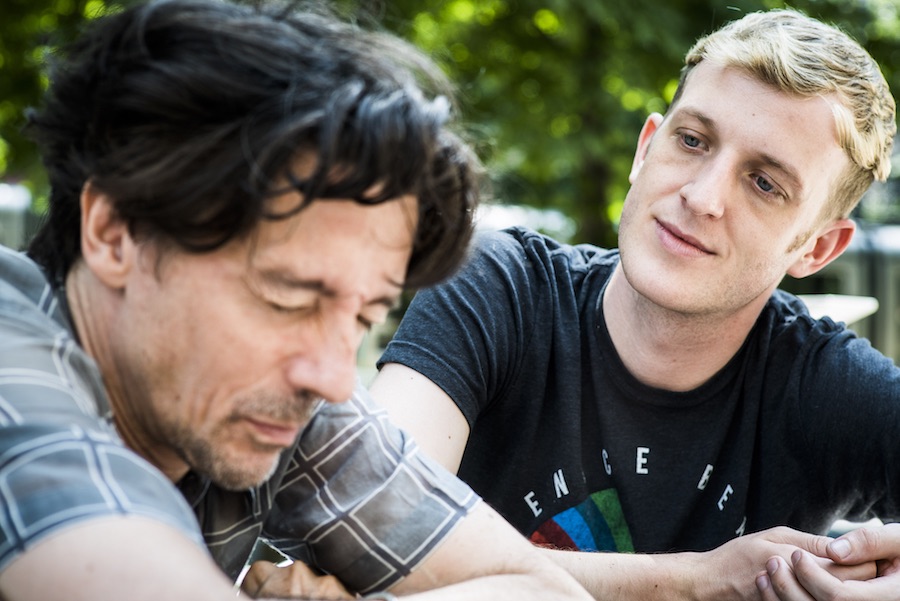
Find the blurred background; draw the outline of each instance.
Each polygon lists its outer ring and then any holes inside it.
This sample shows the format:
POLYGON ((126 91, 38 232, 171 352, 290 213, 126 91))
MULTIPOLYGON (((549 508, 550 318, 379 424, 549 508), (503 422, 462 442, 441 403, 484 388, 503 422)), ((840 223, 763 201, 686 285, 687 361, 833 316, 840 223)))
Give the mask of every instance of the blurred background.
MULTIPOLYGON (((499 227, 520 222, 564 240, 615 247, 617 225, 638 132, 649 112, 664 112, 674 92, 684 53, 696 38, 747 12, 785 6, 784 2, 769 0, 430 0, 336 0, 337 11, 401 35, 432 55, 457 85, 465 132, 492 174, 493 200, 479 213, 481 227, 499 227)), ((52 46, 72 38, 85 21, 129 4, 94 0, 0 0, 0 244, 22 248, 45 209, 47 193, 42 167, 32 145, 21 135, 24 108, 36 105, 47 82, 43 67, 52 46)), ((890 182, 872 188, 854 215, 861 228, 850 251, 824 272, 802 281, 785 280, 783 287, 799 293, 833 293, 876 297, 879 309, 853 326, 896 362, 900 352, 900 165, 890 182)), ((896 96, 900 90, 900 0, 795 0, 790 6, 842 28, 862 43, 878 60, 896 96)), ((371 365, 390 328, 374 335, 361 356, 361 364, 371 365)))

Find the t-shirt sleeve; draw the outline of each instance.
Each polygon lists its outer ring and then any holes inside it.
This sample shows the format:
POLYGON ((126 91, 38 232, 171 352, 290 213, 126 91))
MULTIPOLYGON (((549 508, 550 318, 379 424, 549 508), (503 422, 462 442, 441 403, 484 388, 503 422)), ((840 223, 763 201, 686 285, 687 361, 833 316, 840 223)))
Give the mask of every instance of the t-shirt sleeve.
POLYGON ((536 281, 535 272, 545 267, 526 255, 522 245, 513 233, 493 232, 480 235, 466 264, 458 274, 443 284, 418 292, 405 314, 398 329, 378 362, 378 366, 391 362, 405 365, 424 375, 444 390, 459 407, 471 428, 481 412, 514 380, 534 324, 535 302, 532 295, 539 293, 541 284, 536 281))
POLYGON ((103 395, 98 371, 64 329, 54 331, 34 315, 20 315, 0 318, 0 570, 39 541, 75 524, 92 519, 115 515, 139 515, 161 521, 179 529, 200 546, 203 542, 194 515, 174 486, 155 468, 125 447, 112 428, 97 413, 98 395, 103 395))
POLYGON ((870 345, 869 341, 823 319, 814 328, 812 334, 800 351, 802 374, 794 380, 797 384, 799 436, 808 449, 809 466, 818 466, 816 483, 825 499, 846 499, 846 509, 848 519, 866 519, 877 516, 886 521, 897 521, 900 517, 900 379, 900 368, 870 345))
POLYGON ((292 557, 339 578, 349 589, 363 593, 388 588, 407 575, 447 538, 456 526, 480 500, 469 487, 420 452, 412 439, 390 423, 386 412, 373 402, 360 384, 352 399, 342 404, 327 404, 317 412, 301 436, 298 449, 278 491, 263 536, 275 547, 292 557))

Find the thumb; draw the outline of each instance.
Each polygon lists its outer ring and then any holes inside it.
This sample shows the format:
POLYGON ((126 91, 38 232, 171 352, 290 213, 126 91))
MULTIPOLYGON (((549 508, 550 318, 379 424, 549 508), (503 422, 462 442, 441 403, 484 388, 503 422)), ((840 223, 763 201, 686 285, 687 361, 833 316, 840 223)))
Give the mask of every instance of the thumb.
POLYGON ((828 557, 837 563, 850 564, 883 559, 888 550, 884 547, 891 542, 884 539, 887 532, 884 527, 879 528, 860 528, 845 534, 829 543, 827 547, 828 557))

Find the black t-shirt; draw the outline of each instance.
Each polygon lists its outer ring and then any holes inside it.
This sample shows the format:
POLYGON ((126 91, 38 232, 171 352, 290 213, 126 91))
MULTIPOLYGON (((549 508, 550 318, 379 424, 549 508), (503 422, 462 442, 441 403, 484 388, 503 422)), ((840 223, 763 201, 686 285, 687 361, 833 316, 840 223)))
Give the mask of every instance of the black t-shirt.
POLYGON ((779 290, 770 299, 742 348, 720 372, 693 392, 672 392, 645 386, 628 373, 614 349, 605 325, 601 300, 606 283, 618 261, 618 253, 587 245, 568 246, 521 227, 480 236, 468 266, 446 284, 418 293, 380 362, 403 363, 433 380, 457 402, 472 430, 458 474, 533 542, 580 550, 656 551, 707 550, 739 535, 781 524, 821 533, 837 518, 894 520, 900 512, 900 369, 842 324, 812 318, 800 300, 779 290))

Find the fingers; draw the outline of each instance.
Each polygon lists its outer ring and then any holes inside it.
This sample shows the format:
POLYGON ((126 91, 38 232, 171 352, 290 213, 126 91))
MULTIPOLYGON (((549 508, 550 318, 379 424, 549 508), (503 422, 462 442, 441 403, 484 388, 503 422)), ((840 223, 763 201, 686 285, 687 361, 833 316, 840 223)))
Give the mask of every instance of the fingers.
POLYGON ((775 556, 769 559, 766 564, 766 571, 759 574, 756 579, 757 588, 763 601, 816 601, 799 582, 792 572, 791 568, 783 558, 775 556))
POLYGON ((335 577, 318 575, 302 562, 295 562, 287 566, 282 567, 267 561, 257 561, 251 565, 241 585, 241 591, 253 598, 311 598, 328 600, 355 599, 335 577))
POLYGON ((853 580, 868 580, 877 576, 878 567, 875 561, 868 561, 857 564, 850 564, 844 565, 836 563, 830 559, 818 557, 813 557, 813 559, 818 565, 826 570, 832 575, 842 581, 853 580))
MULTIPOLYGON (((797 551, 792 557, 793 574, 796 578, 797 583, 804 587, 813 598, 819 601, 825 601, 835 599, 842 599, 848 601, 897 601, 900 588, 900 572, 884 575, 865 581, 850 580, 842 582, 817 565, 813 557, 801 551, 797 551)), ((777 589, 774 575, 772 581, 773 589, 777 589)), ((790 596, 782 599, 789 599, 793 600, 790 596)))
POLYGON ((279 568, 272 562, 260 560, 253 563, 250 567, 241 583, 241 591, 252 598, 258 598, 266 585, 266 582, 274 575, 279 568))
POLYGON ((784 541, 819 557, 828 557, 828 551, 829 545, 835 540, 830 537, 818 535, 812 535, 800 532, 793 531, 792 540, 786 540, 784 541))
POLYGON ((811 534, 793 529, 788 527, 781 526, 762 531, 756 534, 773 543, 780 543, 803 549, 814 555, 822 557, 828 557, 827 553, 828 545, 834 540, 831 537, 811 534))
POLYGON ((857 563, 874 560, 887 559, 900 556, 900 524, 889 524, 881 527, 856 529, 832 541, 827 547, 828 556, 838 563, 857 563))

